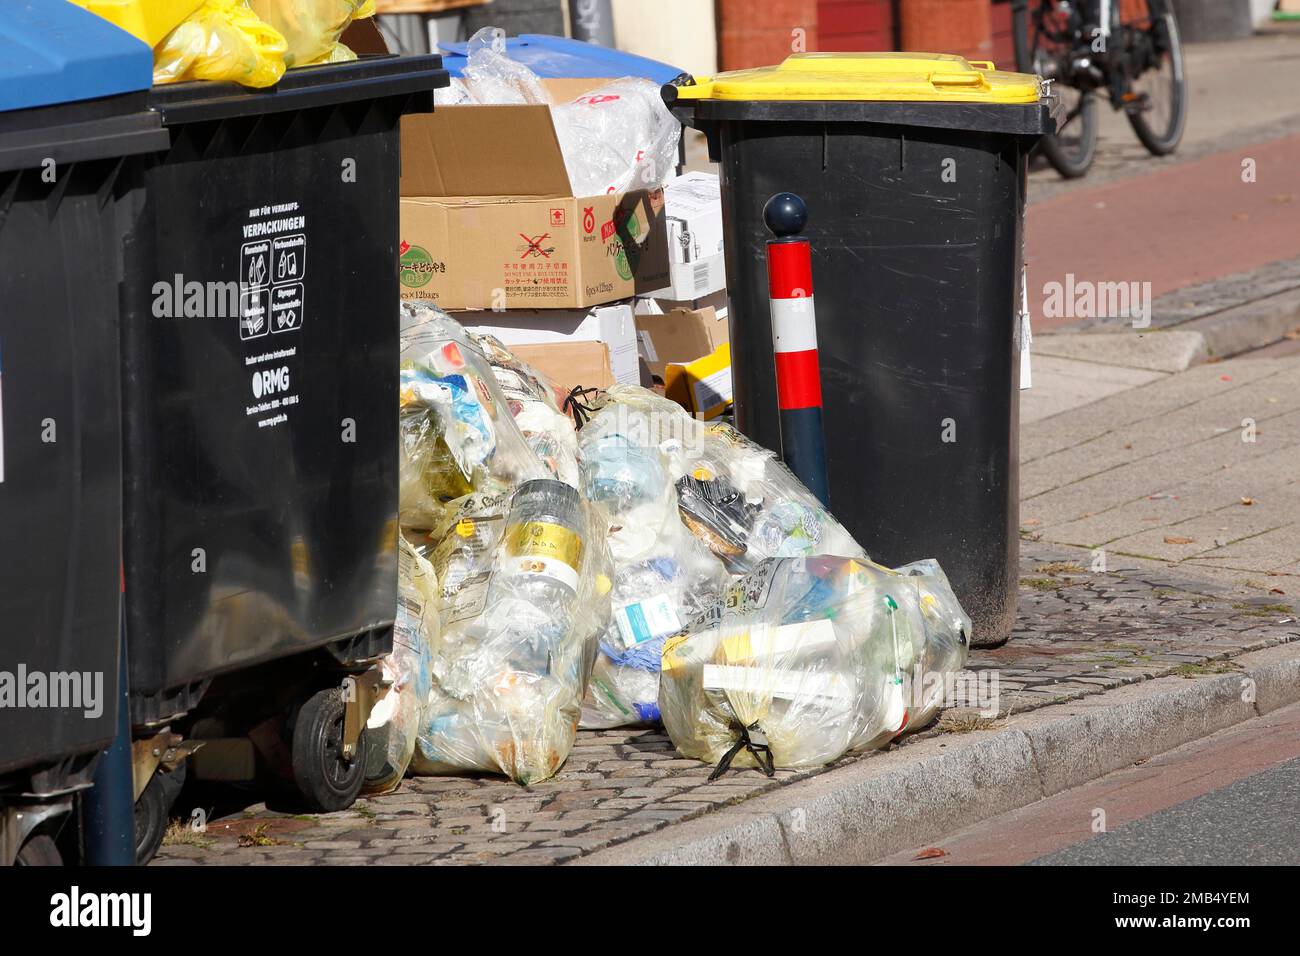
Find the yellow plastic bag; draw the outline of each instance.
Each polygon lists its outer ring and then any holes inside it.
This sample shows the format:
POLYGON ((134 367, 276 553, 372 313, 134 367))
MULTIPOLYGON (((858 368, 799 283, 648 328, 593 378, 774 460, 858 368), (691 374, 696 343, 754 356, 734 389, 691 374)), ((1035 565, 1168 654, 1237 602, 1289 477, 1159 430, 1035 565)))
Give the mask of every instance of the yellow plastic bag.
POLYGON ((288 45, 285 60, 287 67, 292 68, 322 62, 336 62, 350 57, 336 57, 335 49, 341 35, 354 19, 359 19, 374 15, 374 0, 249 0, 251 7, 262 19, 284 35, 288 45))
POLYGON ((259 18, 243 0, 207 0, 200 8, 168 34, 155 50, 153 81, 155 85, 188 80, 230 81, 257 88, 272 86, 284 75, 287 44, 283 35, 259 18))

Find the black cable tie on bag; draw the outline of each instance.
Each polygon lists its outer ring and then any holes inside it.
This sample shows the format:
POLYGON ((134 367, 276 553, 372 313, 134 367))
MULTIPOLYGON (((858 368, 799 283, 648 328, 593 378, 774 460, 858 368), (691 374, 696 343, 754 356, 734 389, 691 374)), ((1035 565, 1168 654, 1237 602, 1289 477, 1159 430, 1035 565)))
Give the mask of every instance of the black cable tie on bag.
POLYGON ((590 403, 590 398, 599 394, 599 388, 585 388, 581 386, 575 386, 569 393, 564 402, 562 410, 564 413, 573 416, 576 429, 581 429, 591 417, 595 410, 590 403))
POLYGON ((708 779, 711 783, 728 770, 736 755, 743 749, 748 750, 767 777, 775 776, 774 760, 765 735, 759 726, 757 721, 747 727, 737 723, 732 726, 739 736, 733 746, 725 753, 708 779))

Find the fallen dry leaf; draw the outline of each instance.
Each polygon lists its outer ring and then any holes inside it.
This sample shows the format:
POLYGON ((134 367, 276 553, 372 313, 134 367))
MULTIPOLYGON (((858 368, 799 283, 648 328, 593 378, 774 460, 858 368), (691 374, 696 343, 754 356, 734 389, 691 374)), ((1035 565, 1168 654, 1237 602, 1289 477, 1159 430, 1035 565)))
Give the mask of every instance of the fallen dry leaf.
POLYGON ((1188 537, 1169 535, 1164 536, 1164 542, 1168 544, 1187 544, 1194 543, 1195 539, 1188 537))
POLYGON ((913 859, 918 860, 941 858, 948 854, 942 848, 932 847, 921 850, 913 859))
POLYGON ((1255 503, 1253 498, 1245 496, 1240 498, 1240 503, 1244 506, 1251 506, 1255 503))
POLYGON ((1130 450, 1134 447, 1130 441, 1129 443, 1125 443, 1123 447, 1127 450, 1130 450))
POLYGON ((1269 593, 1273 593, 1281 595, 1285 595, 1286 592, 1280 588, 1271 588, 1269 593))

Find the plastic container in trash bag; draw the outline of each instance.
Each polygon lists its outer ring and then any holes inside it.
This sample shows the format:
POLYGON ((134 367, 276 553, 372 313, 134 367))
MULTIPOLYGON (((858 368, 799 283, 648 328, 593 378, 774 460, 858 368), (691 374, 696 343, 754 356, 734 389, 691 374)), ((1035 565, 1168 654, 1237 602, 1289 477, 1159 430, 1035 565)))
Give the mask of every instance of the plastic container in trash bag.
POLYGON ((99 750, 115 736, 119 711, 121 452, 118 289, 122 267, 118 214, 140 184, 123 158, 168 148, 160 117, 146 109, 152 56, 145 45, 86 11, 59 3, 0 5, 0 244, 0 670, 10 682, 0 707, 0 865, 58 862, 51 836, 70 807, 73 792, 88 785, 99 750), (76 693, 68 699, 30 696, 38 674, 51 694, 76 693))
POLYGON ((731 347, 736 422, 741 431, 767 448, 780 448, 767 268, 758 251, 769 238, 763 207, 776 192, 792 191, 806 201, 813 262, 831 509, 853 536, 889 565, 931 554, 941 562, 974 622, 976 644, 1001 643, 1011 631, 1017 590, 1018 424, 1020 349, 1027 333, 1021 314, 1023 220, 1028 155, 1041 135, 1055 130, 1059 100, 1048 96, 1037 77, 1001 71, 951 55, 806 53, 789 57, 778 66, 727 73, 680 88, 664 88, 679 118, 706 133, 711 159, 720 163, 728 288, 732 316, 731 347))
POLYGON ((683 445, 695 445, 703 427, 677 406, 635 386, 614 388, 608 399, 579 433, 585 491, 606 529, 613 566, 610 622, 603 633, 583 711, 583 727, 611 727, 658 720, 658 689, 663 642, 720 601, 731 580, 719 560, 687 528, 678 509, 672 457, 683 445))
POLYGON ((700 441, 690 448, 683 449, 680 473, 676 479, 681 514, 688 528, 717 554, 733 574, 745 574, 766 558, 807 556, 816 554, 867 558, 865 551, 773 452, 752 442, 726 422, 713 422, 704 427, 700 441))
POLYGON ((551 478, 523 482, 509 499, 508 510, 499 496, 470 495, 440 532, 431 560, 443 581, 440 634, 432 657, 433 686, 411 768, 418 773, 452 773, 473 770, 503 773, 523 785, 546 779, 558 771, 572 747, 597 637, 608 618, 608 560, 603 531, 577 489, 551 478))
POLYGON ((505 494, 525 480, 543 477, 547 474, 517 426, 491 366, 477 342, 459 324, 434 306, 411 302, 401 304, 402 340, 400 384, 400 428, 402 451, 400 466, 400 511, 402 526, 421 530, 443 526, 449 504, 473 492, 505 494))
MULTIPOLYGON (((764 770, 823 766, 856 747, 879 746, 918 723, 911 718, 914 685, 927 686, 923 667, 929 662, 945 671, 962 666, 969 623, 940 575, 902 574, 856 558, 818 557, 770 559, 734 585, 715 613, 693 622, 690 632, 665 642, 659 704, 665 726, 679 753, 717 765, 716 776, 731 766, 757 766, 764 770), (934 641, 939 650, 927 651, 927 641, 934 641)), ((937 708, 934 697, 919 699, 926 716, 932 717, 937 708)))
POLYGON ((430 693, 432 656, 438 633, 438 583, 436 575, 427 559, 417 553, 405 536, 399 534, 398 574, 399 588, 392 652, 379 662, 387 691, 370 712, 365 731, 368 738, 366 779, 362 789, 364 793, 385 793, 396 789, 411 762, 430 693))

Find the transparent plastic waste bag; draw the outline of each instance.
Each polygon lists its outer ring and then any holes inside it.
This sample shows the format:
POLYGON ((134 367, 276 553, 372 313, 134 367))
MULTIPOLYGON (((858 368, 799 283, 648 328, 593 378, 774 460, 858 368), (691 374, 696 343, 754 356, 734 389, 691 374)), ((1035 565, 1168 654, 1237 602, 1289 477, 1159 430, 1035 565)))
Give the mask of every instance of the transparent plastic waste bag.
POLYGON ((474 102, 482 104, 550 104, 553 100, 536 74, 524 64, 510 58, 507 52, 505 30, 495 27, 484 27, 475 33, 467 43, 467 59, 463 73, 468 94, 474 102))
POLYGON ((471 335, 489 363, 516 423, 529 447, 541 460, 552 476, 576 488, 580 480, 578 462, 578 437, 573 419, 561 411, 564 395, 550 380, 518 358, 492 335, 471 335))
POLYGON ((287 68, 356 58, 346 47, 338 51, 340 36, 354 20, 372 16, 375 11, 374 0, 248 0, 249 4, 259 17, 284 36, 287 46, 284 57, 287 68))
POLYGON ((681 521, 670 465, 670 452, 683 444, 683 429, 698 430, 698 422, 676 412, 662 414, 668 404, 642 388, 617 389, 618 400, 605 403, 579 432, 584 490, 608 531, 609 548, 614 562, 611 619, 601 638, 592 679, 583 708, 583 727, 610 727, 653 721, 659 719, 659 669, 663 642, 721 599, 730 579, 722 565, 681 521))
POLYGON ((663 103, 659 85, 641 78, 623 78, 585 93, 570 102, 552 107, 553 120, 574 194, 580 196, 658 188, 674 174, 682 126, 663 103))
POLYGON ((207 0, 202 6, 173 29, 154 49, 153 83, 158 85, 189 80, 228 81, 255 88, 269 87, 278 82, 285 72, 287 43, 283 34, 257 16, 244 0, 207 0))
POLYGON ((803 768, 827 765, 851 749, 881 745, 916 724, 909 714, 915 683, 931 677, 920 672, 927 662, 942 668, 961 668, 969 625, 941 575, 897 573, 859 558, 817 556, 770 559, 736 582, 717 611, 692 623, 690 631, 665 642, 659 702, 664 724, 679 753, 716 765, 715 777, 731 766, 757 766, 770 774, 774 768, 803 768), (927 654, 927 640, 961 646, 957 654, 927 654))
POLYGON ((767 558, 818 554, 867 558, 866 552, 772 452, 752 442, 727 423, 705 425, 701 441, 685 449, 676 464, 676 484, 682 516, 687 526, 721 558, 732 573, 745 573, 767 558))
POLYGON ((433 552, 432 563, 442 569, 441 628, 432 663, 433 685, 412 764, 414 772, 436 774, 471 770, 499 772, 524 785, 548 778, 558 771, 572 747, 597 638, 609 616, 608 558, 603 531, 577 489, 553 479, 537 479, 521 484, 506 502, 498 497, 475 495, 461 503, 433 552))
POLYGON ((401 383, 399 417, 402 448, 399 478, 399 507, 402 526, 425 530, 442 524, 448 503, 473 492, 505 492, 528 478, 544 477, 547 473, 517 427, 487 359, 462 327, 438 308, 418 302, 401 304, 401 383))
POLYGON ((431 687, 432 654, 438 635, 438 581, 430 563, 417 553, 405 537, 398 534, 399 591, 392 650, 380 663, 384 680, 390 684, 388 692, 374 705, 366 726, 369 753, 364 793, 385 793, 397 788, 412 759, 431 687))

